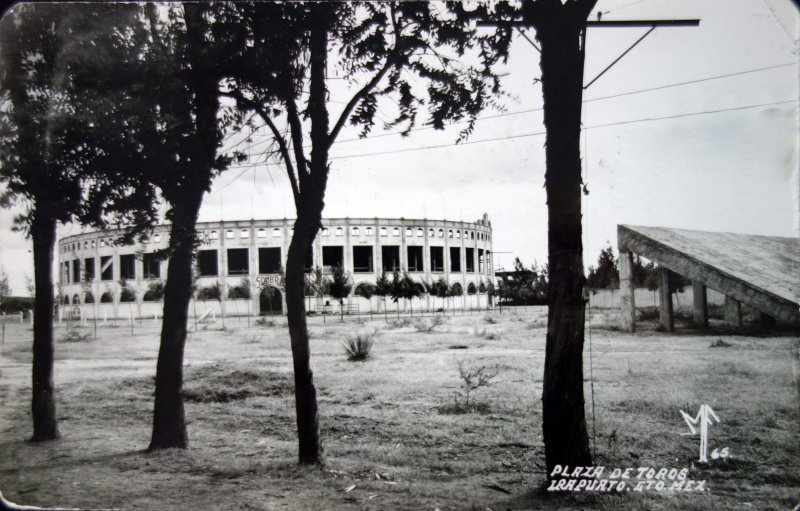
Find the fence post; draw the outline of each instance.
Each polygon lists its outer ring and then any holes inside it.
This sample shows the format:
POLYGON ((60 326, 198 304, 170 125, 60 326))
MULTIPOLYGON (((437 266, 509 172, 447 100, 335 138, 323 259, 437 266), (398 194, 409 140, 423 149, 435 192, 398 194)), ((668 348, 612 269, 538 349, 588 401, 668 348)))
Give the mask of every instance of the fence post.
POLYGON ((4 311, 2 314, 2 344, 4 344, 5 336, 5 327, 6 315, 4 311))
POLYGON ((20 324, 23 324, 24 322, 24 312, 22 311, 19 312, 20 316, 20 324))

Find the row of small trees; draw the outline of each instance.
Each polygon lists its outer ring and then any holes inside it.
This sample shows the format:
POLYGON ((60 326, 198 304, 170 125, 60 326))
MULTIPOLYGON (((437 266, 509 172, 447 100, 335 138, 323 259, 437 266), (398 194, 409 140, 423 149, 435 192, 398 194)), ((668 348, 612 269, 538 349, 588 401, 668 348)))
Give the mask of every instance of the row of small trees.
MULTIPOLYGON (((332 267, 331 278, 325 277, 321 269, 316 268, 306 283, 306 295, 322 297, 326 294, 339 301, 342 306, 345 300, 351 293, 369 300, 374 296, 380 297, 385 304, 388 296, 395 304, 401 300, 408 301, 413 314, 413 304, 412 300, 426 294, 432 297, 446 298, 464 295, 464 290, 460 283, 449 284, 443 276, 434 281, 416 281, 405 271, 394 271, 390 277, 384 270, 377 278, 375 283, 363 282, 354 288, 350 274, 344 270, 340 264, 332 267)), ((472 282, 467 288, 467 294, 487 293, 492 297, 494 293, 494 285, 490 282, 486 285, 482 280, 477 288, 472 282)))

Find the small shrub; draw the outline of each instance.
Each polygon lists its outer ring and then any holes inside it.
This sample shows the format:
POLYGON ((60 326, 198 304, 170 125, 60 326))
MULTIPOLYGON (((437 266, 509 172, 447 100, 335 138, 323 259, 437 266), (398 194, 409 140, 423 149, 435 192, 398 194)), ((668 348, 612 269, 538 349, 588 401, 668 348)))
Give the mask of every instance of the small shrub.
POLYGON ((263 338, 263 335, 250 335, 245 342, 249 344, 253 344, 260 343, 263 338))
POLYGON ((453 415, 461 415, 471 413, 476 413, 482 415, 486 415, 491 413, 491 407, 486 403, 474 403, 467 406, 456 402, 456 403, 451 404, 438 407, 437 410, 440 414, 453 415))
POLYGON ((408 318, 404 318, 402 319, 389 321, 387 324, 388 328, 394 329, 398 328, 402 328, 407 326, 412 323, 411 322, 408 318))
POLYGON ((770 416, 765 417, 764 422, 764 426, 768 428, 776 428, 777 426, 777 421, 775 417, 770 415, 770 416))
POLYGON ((488 340, 495 340, 500 339, 502 332, 497 331, 493 331, 482 329, 475 332, 476 337, 482 338, 488 340))
MULTIPOLYGON (((455 402, 454 404, 455 408, 462 407, 467 412, 471 410, 470 399, 474 392, 481 388, 490 386, 492 381, 499 373, 499 368, 493 367, 482 366, 469 370, 461 360, 456 360, 457 368, 461 380, 460 391, 456 393, 455 402), (459 401, 458 396, 463 397, 463 401, 459 401)), ((472 408, 476 408, 474 402, 472 408)))
POLYGON ((371 332, 357 333, 353 336, 348 336, 346 340, 343 344, 348 360, 353 361, 365 361, 370 358, 373 345, 378 332, 371 332))
POLYGON ((484 316, 484 321, 489 324, 495 324, 497 323, 497 319, 491 316, 486 316, 485 318, 484 316))
POLYGON ((90 333, 82 333, 75 330, 69 330, 64 337, 60 338, 62 342, 79 342, 86 341, 90 337, 90 333))
POLYGON ((273 319, 269 319, 265 317, 264 317, 257 319, 255 322, 256 325, 263 326, 271 327, 275 326, 275 323, 273 319))
POLYGON ((728 343, 721 339, 716 339, 716 340, 712 342, 709 346, 711 348, 721 348, 729 347, 733 346, 729 343, 728 343))
POLYGON ((660 315, 658 307, 644 307, 638 309, 639 315, 639 320, 644 321, 655 321, 659 319, 660 315))
POLYGON ((440 315, 438 316, 434 316, 429 320, 425 320, 417 318, 413 321, 412 325, 416 330, 417 332, 424 333, 432 333, 434 329, 441 325, 445 322, 445 318, 440 315))

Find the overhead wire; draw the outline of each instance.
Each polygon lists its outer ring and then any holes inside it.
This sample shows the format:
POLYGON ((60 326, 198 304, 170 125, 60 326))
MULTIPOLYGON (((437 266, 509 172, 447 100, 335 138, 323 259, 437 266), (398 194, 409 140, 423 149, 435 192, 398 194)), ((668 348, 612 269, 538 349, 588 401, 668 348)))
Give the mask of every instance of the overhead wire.
MULTIPOLYGON (((796 63, 786 63, 776 65, 768 66, 736 72, 673 83, 664 85, 613 94, 586 99, 582 102, 588 103, 633 95, 687 85, 699 83, 737 76, 792 66, 796 66, 796 63)), ((542 107, 533 108, 483 116, 476 118, 479 121, 507 117, 509 116, 542 111, 542 107)), ((389 136, 400 135, 406 132, 402 130, 376 134, 365 137, 355 137, 338 140, 338 144, 349 142, 354 142, 370 140, 389 136)), ((432 126, 421 126, 407 131, 412 132, 436 129, 432 126)), ((256 147, 268 143, 270 139, 266 139, 259 142, 255 142, 252 147, 256 147)), ((456 121, 450 125, 462 124, 469 121, 456 121)))
MULTIPOLYGON (((343 159, 352 159, 373 156, 446 148, 456 148, 469 145, 545 135, 546 131, 535 132, 476 140, 470 140, 458 143, 450 143, 393 150, 330 157, 328 161, 343 159)), ((735 111, 794 103, 798 103, 797 99, 749 105, 719 109, 685 113, 666 116, 650 117, 620 121, 583 127, 584 130, 595 129, 636 123, 657 121, 735 111)), ((232 165, 227 168, 251 168, 251 165, 232 165)), ((281 164, 262 163, 261 165, 282 167, 281 164)))

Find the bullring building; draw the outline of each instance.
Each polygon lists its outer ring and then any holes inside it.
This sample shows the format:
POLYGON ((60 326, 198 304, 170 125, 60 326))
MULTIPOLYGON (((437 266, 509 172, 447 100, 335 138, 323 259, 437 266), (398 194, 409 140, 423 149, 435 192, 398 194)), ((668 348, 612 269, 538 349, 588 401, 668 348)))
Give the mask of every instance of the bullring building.
MULTIPOLYGON (((487 214, 475 222, 398 218, 326 218, 311 248, 307 265, 309 275, 315 267, 329 275, 334 266, 341 265, 352 279, 351 297, 347 300, 349 309, 363 312, 375 304, 357 296, 360 284, 374 284, 381 273, 405 272, 417 282, 428 283, 444 278, 457 296, 449 302, 455 307, 478 307, 486 305, 486 285, 494 280, 492 261, 492 228, 487 214)), ((121 231, 90 231, 61 238, 58 242, 59 280, 58 291, 61 308, 91 317, 150 317, 161 314, 163 290, 167 262, 159 258, 156 252, 169 246, 169 225, 158 225, 146 242, 124 245, 117 243, 121 231)), ((223 310, 228 314, 265 314, 285 311, 282 271, 293 231, 293 219, 200 222, 196 225, 201 242, 196 255, 196 310, 223 310)))

